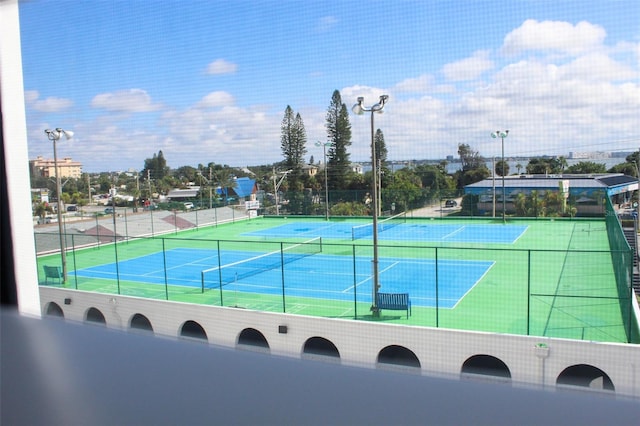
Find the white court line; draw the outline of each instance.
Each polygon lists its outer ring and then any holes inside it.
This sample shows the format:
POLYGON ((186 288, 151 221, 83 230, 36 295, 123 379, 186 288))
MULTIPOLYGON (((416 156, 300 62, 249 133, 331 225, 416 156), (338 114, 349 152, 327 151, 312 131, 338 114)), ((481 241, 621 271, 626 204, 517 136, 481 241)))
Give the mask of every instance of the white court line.
MULTIPOLYGON (((346 293, 353 289, 355 288, 353 287, 357 287, 372 279, 371 275, 365 279, 355 284, 355 286, 350 286, 344 290, 343 289, 342 293, 346 293)), ((380 274, 392 268, 401 262, 395 262, 388 267, 378 272, 380 274)))
POLYGON ((493 261, 490 266, 486 269, 482 276, 477 279, 473 285, 469 287, 465 293, 461 296, 451 309, 454 309, 467 295, 476 285, 484 279, 484 278, 489 272, 495 264, 497 262, 493 261))
POLYGON ((460 232, 465 229, 466 226, 464 225, 458 229, 442 237, 441 240, 444 240, 460 232))

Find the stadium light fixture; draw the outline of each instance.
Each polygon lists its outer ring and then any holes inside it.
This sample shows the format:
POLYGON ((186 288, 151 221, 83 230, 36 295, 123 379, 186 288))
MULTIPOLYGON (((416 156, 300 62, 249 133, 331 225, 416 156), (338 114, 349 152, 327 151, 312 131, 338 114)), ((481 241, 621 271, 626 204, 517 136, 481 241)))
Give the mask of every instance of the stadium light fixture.
POLYGON ((373 259, 372 263, 373 275, 373 297, 371 309, 372 314, 375 318, 380 316, 380 311, 377 305, 377 295, 380 287, 379 278, 378 243, 378 202, 377 167, 377 162, 374 139, 374 113, 381 113, 388 100, 388 95, 380 95, 378 103, 368 108, 363 105, 364 101, 364 97, 358 97, 357 102, 352 108, 353 112, 358 115, 362 115, 366 112, 371 112, 371 152, 372 174, 372 189, 373 195, 372 199, 373 233, 373 259))
POLYGON ((63 136, 68 140, 72 138, 74 134, 72 131, 64 130, 60 128, 56 128, 55 130, 48 129, 44 130, 49 140, 53 142, 54 166, 56 182, 57 209, 57 215, 59 234, 59 239, 63 278, 63 283, 67 281, 66 247, 65 246, 65 236, 63 232, 62 214, 61 181, 61 177, 59 171, 57 157, 57 149, 56 144, 63 136))
POLYGON ((502 178, 502 202, 503 206, 502 213, 503 223, 506 223, 506 206, 505 183, 505 169, 504 146, 504 139, 509 135, 509 130, 501 131, 500 130, 491 133, 492 138, 500 138, 502 142, 502 162, 501 164, 502 170, 501 174, 502 178))
POLYGON ((328 188, 328 184, 327 167, 328 169, 327 161, 326 148, 332 145, 331 141, 323 143, 317 140, 314 145, 318 147, 323 146, 324 166, 324 175, 325 197, 325 218, 328 222, 329 218, 329 207, 328 188))

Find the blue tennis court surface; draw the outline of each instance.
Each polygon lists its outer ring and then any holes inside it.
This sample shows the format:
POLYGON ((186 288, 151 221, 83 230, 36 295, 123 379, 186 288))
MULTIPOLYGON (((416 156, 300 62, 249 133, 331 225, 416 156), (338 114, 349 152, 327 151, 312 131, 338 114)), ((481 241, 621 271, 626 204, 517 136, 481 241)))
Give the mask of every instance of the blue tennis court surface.
MULTIPOLYGON (((379 240, 468 243, 491 243, 514 244, 527 229, 527 225, 499 224, 428 224, 402 223, 386 229, 381 229, 378 235, 379 240)), ((258 231, 242 234, 246 236, 255 236, 276 238, 307 237, 318 237, 336 239, 352 239, 354 228, 368 230, 361 239, 370 239, 373 229, 371 225, 366 225, 350 223, 314 222, 296 222, 258 231)))
MULTIPOLYGON (((264 294, 281 295, 284 287, 285 296, 292 296, 362 302, 370 303, 372 292, 372 267, 370 258, 318 254, 308 255, 235 251, 221 250, 219 254, 216 250, 207 250, 180 248, 152 254, 119 262, 118 267, 113 263, 87 268, 75 271, 78 277, 114 279, 160 285, 180 285, 211 290, 218 290, 222 281, 223 290, 264 294), (284 268, 279 262, 284 258, 284 268)), ((379 276, 382 292, 408 292, 413 306, 452 308, 476 285, 494 264, 490 261, 448 260, 439 259, 437 272, 435 261, 427 259, 379 258, 379 276)))

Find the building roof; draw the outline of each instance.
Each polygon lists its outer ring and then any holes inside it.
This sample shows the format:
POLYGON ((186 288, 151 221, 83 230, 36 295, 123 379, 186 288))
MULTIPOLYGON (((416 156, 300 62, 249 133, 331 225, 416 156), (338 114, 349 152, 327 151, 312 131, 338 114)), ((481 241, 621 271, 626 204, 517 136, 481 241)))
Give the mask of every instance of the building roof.
MULTIPOLYGON (((505 176, 504 181, 505 188, 557 189, 560 181, 569 180, 569 188, 599 188, 606 189, 619 186, 629 186, 631 190, 637 189, 638 182, 637 178, 618 173, 613 174, 606 174, 574 175, 569 174, 543 175, 527 175, 505 176)), ((493 177, 482 181, 465 186, 465 188, 483 188, 492 187, 494 183, 493 177)), ((495 186, 502 186, 502 177, 496 175, 495 180, 495 186)))
POLYGON ((192 198, 196 197, 200 189, 200 186, 194 186, 188 189, 173 189, 168 192, 167 197, 171 199, 184 198, 192 198))
POLYGON ((250 195, 253 193, 255 186, 255 180, 251 179, 247 177, 242 177, 235 180, 236 185, 233 189, 239 197, 245 197, 250 195))

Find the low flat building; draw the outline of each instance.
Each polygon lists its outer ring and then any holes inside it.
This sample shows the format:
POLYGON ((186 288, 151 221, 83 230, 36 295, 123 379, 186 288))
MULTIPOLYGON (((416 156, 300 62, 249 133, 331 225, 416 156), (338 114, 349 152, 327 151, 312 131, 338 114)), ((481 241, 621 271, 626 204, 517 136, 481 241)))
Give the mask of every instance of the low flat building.
MULTIPOLYGON (((604 215, 604 197, 610 197, 613 203, 621 207, 630 202, 634 191, 638 191, 638 178, 618 173, 609 173, 607 174, 591 174, 519 175, 505 176, 504 181, 505 207, 507 213, 515 211, 515 201, 519 194, 530 195, 533 191, 537 191, 539 197, 543 197, 548 191, 564 193, 568 205, 574 207, 578 215, 604 215)), ((502 177, 497 176, 465 186, 465 194, 478 195, 478 209, 480 214, 492 212, 495 198, 495 210, 502 213, 503 200, 502 177)))

